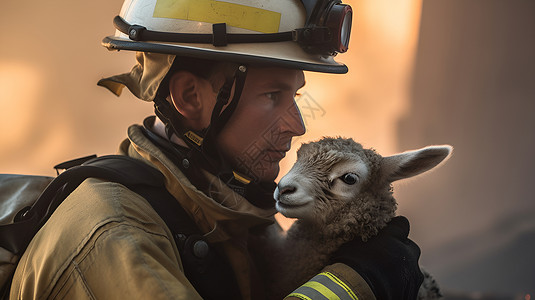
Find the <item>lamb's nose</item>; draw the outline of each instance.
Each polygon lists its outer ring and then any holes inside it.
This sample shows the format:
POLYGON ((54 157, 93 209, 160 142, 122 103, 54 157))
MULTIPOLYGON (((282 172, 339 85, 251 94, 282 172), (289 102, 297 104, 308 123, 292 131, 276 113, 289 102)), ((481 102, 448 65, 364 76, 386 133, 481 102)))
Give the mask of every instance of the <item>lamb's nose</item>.
POLYGON ((287 186, 280 187, 280 195, 284 195, 284 194, 288 195, 294 193, 296 191, 296 187, 292 185, 285 185, 287 186))
POLYGON ((274 199, 277 201, 279 201, 282 196, 285 195, 289 195, 295 192, 296 188, 295 186, 291 185, 282 185, 279 183, 274 192, 274 199))

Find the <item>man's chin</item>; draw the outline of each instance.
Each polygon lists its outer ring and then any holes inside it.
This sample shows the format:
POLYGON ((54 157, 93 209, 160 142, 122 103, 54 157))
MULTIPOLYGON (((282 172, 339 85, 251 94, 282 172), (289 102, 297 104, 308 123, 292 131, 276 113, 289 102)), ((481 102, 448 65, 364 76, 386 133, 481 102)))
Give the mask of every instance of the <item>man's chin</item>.
POLYGON ((262 178, 259 179, 259 181, 264 182, 274 182, 277 177, 279 173, 279 167, 277 167, 277 169, 271 172, 262 178))
POLYGON ((260 182, 273 182, 277 177, 279 173, 280 169, 278 162, 276 163, 272 163, 266 164, 263 168, 259 170, 255 170, 255 175, 254 173, 253 178, 260 182))

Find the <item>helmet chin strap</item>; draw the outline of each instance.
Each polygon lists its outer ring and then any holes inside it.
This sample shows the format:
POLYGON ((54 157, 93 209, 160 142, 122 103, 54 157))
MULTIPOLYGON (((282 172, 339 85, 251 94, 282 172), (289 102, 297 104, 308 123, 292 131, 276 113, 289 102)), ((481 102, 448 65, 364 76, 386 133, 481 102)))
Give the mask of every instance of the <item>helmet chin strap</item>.
POLYGON ((247 67, 241 64, 235 72, 234 77, 227 79, 219 91, 217 96, 216 103, 212 112, 210 124, 207 128, 200 131, 188 130, 183 127, 185 119, 165 98, 158 96, 154 99, 155 113, 166 126, 166 132, 169 140, 174 133, 186 142, 191 150, 187 153, 187 158, 193 160, 192 163, 200 166, 218 177, 237 193, 243 196, 254 205, 263 208, 270 208, 274 206, 272 194, 275 188, 275 182, 261 183, 235 172, 229 162, 224 156, 216 145, 217 137, 236 109, 244 87, 247 73, 247 67), (228 103, 234 87, 234 94, 232 100, 228 103), (223 110, 226 104, 229 105, 223 110))
MULTIPOLYGON (((225 164, 226 162, 216 144, 217 137, 234 112, 237 106, 243 90, 247 73, 247 67, 241 64, 235 72, 234 78, 227 79, 226 81, 219 91, 217 98, 216 103, 212 112, 210 124, 205 135, 205 141, 203 144, 203 149, 210 157, 217 157, 220 162, 225 164), (234 94, 232 99, 229 104, 230 97, 233 85, 234 85, 234 94), (223 110, 224 106, 228 104, 225 110, 223 110)), ((230 165, 222 165, 218 167, 229 168, 230 170, 230 165)))

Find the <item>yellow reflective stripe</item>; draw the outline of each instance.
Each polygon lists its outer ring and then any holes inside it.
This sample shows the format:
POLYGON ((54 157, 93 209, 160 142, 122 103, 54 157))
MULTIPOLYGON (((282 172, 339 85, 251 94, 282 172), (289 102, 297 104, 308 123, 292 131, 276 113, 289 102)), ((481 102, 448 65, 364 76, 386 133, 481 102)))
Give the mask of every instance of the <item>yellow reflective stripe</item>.
POLYGON ((336 300, 340 300, 340 297, 333 293, 329 288, 318 282, 312 281, 310 281, 302 285, 302 287, 307 287, 311 288, 315 290, 328 299, 336 300))
POLYGON ((329 272, 323 272, 319 274, 321 275, 325 275, 326 276, 335 282, 347 292, 354 300, 358 300, 358 297, 354 293, 344 282, 339 279, 333 274, 329 272))
POLYGON ((293 293, 284 298, 293 297, 294 297, 304 300, 313 300, 305 295, 298 293, 293 293))
POLYGON ((342 281, 333 274, 329 272, 324 272, 315 276, 306 283, 302 285, 289 295, 287 297, 295 297, 306 300, 311 299, 328 299, 358 300, 358 298, 352 290, 342 281))
POLYGON ((154 11, 153 17, 160 18, 169 18, 211 23, 226 23, 231 26, 260 32, 265 33, 275 33, 279 31, 281 13, 258 8, 215 0, 157 0, 154 11))
POLYGON ((247 184, 248 184, 252 181, 250 179, 246 178, 247 177, 241 175, 234 171, 233 172, 234 178, 242 183, 247 184))

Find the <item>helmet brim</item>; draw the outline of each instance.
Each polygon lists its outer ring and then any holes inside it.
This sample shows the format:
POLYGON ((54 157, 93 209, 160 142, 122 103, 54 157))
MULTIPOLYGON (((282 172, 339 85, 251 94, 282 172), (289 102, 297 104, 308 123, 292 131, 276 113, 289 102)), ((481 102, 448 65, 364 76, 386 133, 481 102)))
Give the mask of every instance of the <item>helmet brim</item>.
POLYGON ((102 41, 102 45, 110 50, 125 50, 169 54, 186 57, 201 57, 207 59, 219 61, 226 61, 245 64, 267 65, 268 66, 296 69, 307 71, 338 74, 344 74, 348 72, 347 66, 337 62, 332 58, 323 60, 318 62, 298 60, 289 60, 258 55, 254 55, 229 51, 222 51, 177 44, 167 44, 147 42, 134 41, 120 37, 112 36, 107 36, 102 41))

